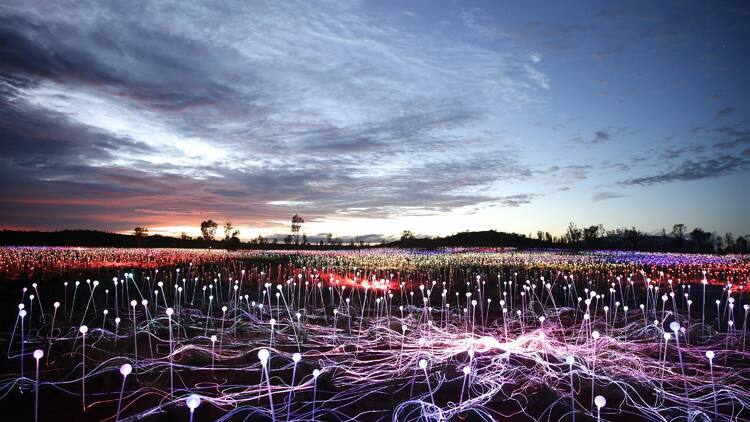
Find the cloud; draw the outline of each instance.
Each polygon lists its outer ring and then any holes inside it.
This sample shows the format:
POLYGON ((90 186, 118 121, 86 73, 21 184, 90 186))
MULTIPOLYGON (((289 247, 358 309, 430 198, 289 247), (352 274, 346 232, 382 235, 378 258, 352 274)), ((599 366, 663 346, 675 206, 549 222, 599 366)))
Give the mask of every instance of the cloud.
POLYGON ((728 106, 726 107, 720 108, 720 109, 716 111, 716 116, 719 117, 724 117, 729 115, 733 113, 736 109, 735 107, 728 106))
POLYGON ((593 143, 602 143, 607 141, 612 137, 608 133, 602 130, 598 131, 596 131, 593 138, 590 142, 593 143))
POLYGON ((595 202, 599 202, 614 199, 621 198, 629 196, 627 195, 621 194, 613 192, 605 191, 601 192, 599 192, 593 195, 592 200, 595 202))
POLYGON ((374 17, 364 5, 311 2, 251 4, 240 2, 218 6, 211 2, 162 2, 137 9, 117 4, 62 2, 51 6, 29 2, 5 6, 0 13, 1 53, 4 59, 0 65, 2 180, 0 216, 6 224, 28 226, 30 221, 44 228, 85 227, 124 230, 136 224, 159 225, 193 224, 203 218, 231 218, 238 224, 273 226, 299 210, 312 220, 346 215, 366 218, 437 214, 486 205, 514 207, 533 201, 534 193, 497 194, 488 189, 496 183, 528 180, 535 171, 511 149, 496 145, 497 134, 479 128, 498 115, 535 102, 538 91, 549 88, 549 78, 534 66, 542 56, 517 47, 495 48, 465 41, 463 34, 435 34, 428 21, 410 15, 410 27, 374 17))
POLYGON ((680 182, 698 180, 719 177, 744 171, 750 170, 750 160, 744 157, 740 157, 722 154, 713 158, 704 160, 687 160, 670 170, 655 175, 632 178, 619 182, 620 185, 629 186, 633 185, 648 186, 658 184, 673 182, 680 182))
POLYGON ((588 139, 582 136, 578 136, 572 139, 573 142, 584 144, 602 144, 608 142, 614 138, 622 136, 628 134, 629 130, 627 127, 609 127, 607 128, 601 129, 594 132, 592 136, 588 139))

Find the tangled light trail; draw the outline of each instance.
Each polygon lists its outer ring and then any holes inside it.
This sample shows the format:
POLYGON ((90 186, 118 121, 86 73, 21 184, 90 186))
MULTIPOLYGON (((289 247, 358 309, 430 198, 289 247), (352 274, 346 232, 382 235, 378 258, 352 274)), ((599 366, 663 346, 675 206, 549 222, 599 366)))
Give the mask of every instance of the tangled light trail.
POLYGON ((746 335, 750 257, 638 253, 450 249, 426 252, 391 249, 311 252, 34 248, 3 248, 0 266, 7 296, 20 299, 6 307, 2 340, 7 351, 0 383, 1 402, 11 403, 32 418, 39 404, 39 420, 59 419, 52 407, 87 420, 395 420, 662 420, 750 420, 750 369, 746 335))

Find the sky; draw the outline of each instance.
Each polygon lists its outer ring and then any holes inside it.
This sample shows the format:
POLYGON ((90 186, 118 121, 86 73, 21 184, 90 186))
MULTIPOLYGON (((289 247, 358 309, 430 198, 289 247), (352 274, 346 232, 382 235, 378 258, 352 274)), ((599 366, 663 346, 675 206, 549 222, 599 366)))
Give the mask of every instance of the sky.
POLYGON ((303 233, 343 236, 394 236, 406 229, 421 235, 445 235, 466 230, 563 233, 569 222, 613 228, 634 226, 652 233, 679 223, 721 233, 750 234, 750 70, 750 5, 746 2, 316 1, 166 1, 137 3, 114 1, 22 1, 0 4, 0 229, 93 229, 122 232, 144 225, 153 233, 198 235, 201 220, 232 221, 244 238, 288 233, 292 214, 304 216, 303 233))

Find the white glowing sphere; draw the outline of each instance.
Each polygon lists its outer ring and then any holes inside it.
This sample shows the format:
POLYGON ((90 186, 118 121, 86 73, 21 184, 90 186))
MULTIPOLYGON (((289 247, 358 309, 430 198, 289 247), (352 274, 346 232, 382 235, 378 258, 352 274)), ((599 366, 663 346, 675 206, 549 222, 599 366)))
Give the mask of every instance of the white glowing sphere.
POLYGON ((570 364, 568 365, 573 365, 575 361, 575 359, 573 355, 569 355, 567 356, 566 357, 566 363, 570 364))
POLYGON ((594 400, 595 404, 598 408, 601 408, 605 406, 606 404, 606 400, 603 396, 599 395, 600 396, 596 396, 594 400))
POLYGON ((166 309, 166 314, 171 317, 174 313, 174 309, 170 307, 166 309))
POLYGON ((60 302, 57 302, 57 301, 53 303, 54 308, 58 308, 60 306, 60 302))
POLYGON ((715 353, 712 351, 707 351, 705 354, 708 359, 711 360, 715 357, 715 353))
POLYGON ((292 358, 293 362, 298 363, 300 360, 301 362, 301 354, 299 353, 294 353, 292 356, 292 358))
POLYGON ((268 349, 264 348, 261 348, 258 353, 258 357, 261 363, 261 364, 265 365, 270 355, 270 353, 268 349))
POLYGON ((468 366, 464 366, 462 370, 464 374, 464 375, 468 375, 471 371, 471 368, 468 366))
POLYGON ((27 315, 27 311, 23 309, 21 309, 18 314, 19 316, 19 317, 23 318, 27 315))
POLYGON ((143 299, 141 302, 141 303, 144 307, 148 305, 148 301, 147 299, 143 299))
POLYGON ((312 373, 313 376, 316 380, 319 376, 320 374, 321 373, 319 369, 314 369, 312 373))
POLYGON ((200 405, 201 401, 201 399, 199 395, 195 394, 192 394, 186 398, 186 404, 187 406, 190 410, 192 412, 200 405))
POLYGON ((43 357, 44 353, 42 350, 38 349, 33 352, 33 357, 37 360, 41 359, 43 357))
POLYGON ((276 320, 273 318, 272 317, 269 321, 271 326, 275 325, 276 324, 276 320))
POLYGON ((130 304, 132 308, 133 307, 136 307, 137 305, 137 301, 135 300, 131 300, 130 304))
POLYGON ((598 331, 594 330, 593 332, 592 330, 592 338, 596 340, 597 339, 600 337, 600 333, 598 331))
POLYGON ((672 331, 677 332, 680 330, 680 325, 678 322, 674 321, 673 321, 669 326, 672 331))
POLYGON ((115 323, 118 324, 121 322, 121 318, 120 317, 116 317, 115 319, 115 323))
POLYGON ((80 326, 79 330, 82 334, 86 334, 88 330, 88 327, 85 325, 81 325, 83 326, 80 326))
POLYGON ((671 334, 667 332, 666 331, 663 335, 663 338, 668 341, 671 339, 671 334))
POLYGON ((211 335, 210 339, 212 342, 216 342, 217 340, 217 336, 215 335, 211 335))
POLYGON ((426 369, 427 365, 427 360, 423 359, 420 359, 418 363, 420 368, 422 369, 426 369))
POLYGON ((120 368, 120 373, 124 376, 128 376, 132 371, 132 366, 128 363, 124 363, 120 368))
POLYGON ((106 308, 105 310, 104 308, 103 313, 105 316, 108 315, 109 312, 106 308))

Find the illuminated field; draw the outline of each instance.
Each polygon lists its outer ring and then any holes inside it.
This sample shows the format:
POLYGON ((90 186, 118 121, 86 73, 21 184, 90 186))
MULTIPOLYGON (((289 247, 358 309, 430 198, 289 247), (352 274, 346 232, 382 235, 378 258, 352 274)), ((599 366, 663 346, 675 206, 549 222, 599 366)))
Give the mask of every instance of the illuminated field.
POLYGON ((0 276, 3 280, 2 343, 7 350, 0 381, 0 403, 32 421, 38 387, 39 420, 57 420, 62 413, 80 420, 411 420, 590 420, 750 420, 750 351, 746 351, 750 272, 749 255, 697 255, 607 252, 531 251, 472 249, 425 251, 370 249, 358 251, 238 251, 155 249, 2 248, 0 252, 0 276))

